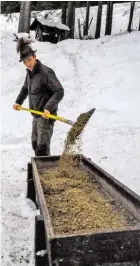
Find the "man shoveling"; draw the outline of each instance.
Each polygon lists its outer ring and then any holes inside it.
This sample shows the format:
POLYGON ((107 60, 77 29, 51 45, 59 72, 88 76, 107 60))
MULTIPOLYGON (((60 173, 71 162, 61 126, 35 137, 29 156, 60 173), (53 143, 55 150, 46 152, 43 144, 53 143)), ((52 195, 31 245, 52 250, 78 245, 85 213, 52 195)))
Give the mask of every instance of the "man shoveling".
POLYGON ((53 132, 54 123, 54 119, 47 119, 46 115, 49 114, 57 115, 58 104, 62 99, 64 95, 64 90, 57 77, 52 69, 44 65, 38 60, 36 59, 36 55, 34 50, 29 45, 32 41, 29 39, 22 38, 17 40, 17 52, 20 53, 20 62, 23 62, 27 69, 27 72, 24 84, 13 106, 13 110, 19 110, 25 99, 29 96, 29 108, 32 109, 43 112, 42 116, 33 113, 32 134, 31 139, 32 143, 32 147, 34 151, 36 156, 50 156, 50 143, 53 132))

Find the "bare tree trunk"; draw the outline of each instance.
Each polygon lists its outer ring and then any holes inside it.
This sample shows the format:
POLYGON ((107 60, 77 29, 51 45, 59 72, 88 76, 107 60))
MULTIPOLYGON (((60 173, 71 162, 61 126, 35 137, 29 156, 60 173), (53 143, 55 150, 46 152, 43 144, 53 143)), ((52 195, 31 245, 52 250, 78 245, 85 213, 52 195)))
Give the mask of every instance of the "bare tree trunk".
POLYGON ((79 39, 82 39, 81 32, 81 31, 80 18, 79 20, 78 18, 78 23, 79 35, 79 39))
POLYGON ((31 12, 31 1, 25 1, 26 5, 25 3, 25 21, 24 25, 25 29, 25 32, 29 33, 30 31, 30 26, 31 12))
POLYGON ((110 3, 108 0, 107 4, 107 8, 106 17, 106 24, 105 35, 108 35, 109 21, 110 7, 110 3))
POLYGON ((128 29, 127 29, 129 33, 131 32, 131 28, 133 17, 134 10, 135 2, 136 1, 132 2, 131 1, 130 14, 128 26, 128 29))
POLYGON ((102 15, 102 1, 99 1, 98 8, 97 20, 96 27, 96 31, 95 36, 96 40, 98 38, 100 38, 101 25, 102 15))
POLYGON ((30 26, 31 10, 31 1, 21 1, 20 10, 20 14, 19 23, 18 32, 25 32, 29 33, 30 31, 30 26))
POLYGON ((70 1, 68 3, 68 11, 67 26, 71 29, 69 30, 71 31, 66 33, 66 38, 73 38, 74 36, 73 37, 74 33, 73 35, 74 29, 74 24, 73 26, 74 22, 74 13, 73 15, 74 11, 74 2, 70 1))
POLYGON ((86 15, 85 23, 84 28, 84 35, 88 35, 88 31, 89 19, 90 6, 90 2, 88 0, 87 2, 86 15))
POLYGON ((62 5, 62 17, 61 18, 62 24, 65 24, 66 26, 66 19, 67 7, 67 3, 65 0, 62 5))
POLYGON ((139 29, 138 29, 140 32, 140 19, 139 22, 139 29))
POLYGON ((21 1, 20 6, 20 15, 19 19, 18 32, 24 32, 24 1, 21 1))
POLYGON ((73 19, 72 32, 72 38, 74 39, 75 25, 75 3, 73 6, 73 19))
POLYGON ((108 1, 107 4, 107 11, 106 20, 106 24, 105 35, 110 35, 111 33, 112 28, 112 24, 113 10, 113 2, 112 1, 108 1))
POLYGON ((112 27, 113 13, 113 1, 111 1, 110 4, 110 18, 109 31, 110 35, 112 31, 112 27))

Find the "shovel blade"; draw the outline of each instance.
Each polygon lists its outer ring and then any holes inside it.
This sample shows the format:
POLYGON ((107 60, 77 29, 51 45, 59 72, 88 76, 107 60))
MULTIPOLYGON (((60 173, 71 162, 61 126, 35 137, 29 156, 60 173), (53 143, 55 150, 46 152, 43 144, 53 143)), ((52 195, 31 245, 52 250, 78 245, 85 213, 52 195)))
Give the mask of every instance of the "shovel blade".
POLYGON ((80 135, 86 125, 94 112, 95 112, 95 108, 92 109, 85 113, 81 113, 77 119, 77 120, 74 125, 74 127, 80 128, 79 129, 79 131, 77 131, 77 136, 80 135))
POLYGON ((96 109, 94 108, 85 113, 80 114, 78 118, 77 119, 77 120, 72 127, 68 134, 67 141, 67 143, 72 144, 74 144, 75 141, 80 135, 84 129, 84 128, 94 112, 95 112, 96 109))
MULTIPOLYGON (((84 113, 80 115, 86 114, 88 119, 89 120, 92 115, 95 111, 97 109, 93 108, 92 109, 85 113, 84 113)), ((87 120, 87 122, 88 122, 88 121, 87 120)))

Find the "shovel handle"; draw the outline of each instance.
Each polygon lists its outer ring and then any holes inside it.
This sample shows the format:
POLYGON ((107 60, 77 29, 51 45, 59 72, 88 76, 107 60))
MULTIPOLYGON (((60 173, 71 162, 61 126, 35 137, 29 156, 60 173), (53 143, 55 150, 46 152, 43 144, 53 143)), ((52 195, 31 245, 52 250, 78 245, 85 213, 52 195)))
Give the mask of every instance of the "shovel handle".
MULTIPOLYGON (((72 126, 74 125, 74 122, 70 120, 63 118, 59 116, 57 116, 50 114, 46 114, 46 118, 47 117, 51 119, 57 120, 63 122, 72 126)), ((32 113, 39 115, 41 115, 42 117, 43 113, 43 112, 35 110, 29 109, 30 108, 25 108, 21 106, 18 106, 17 109, 20 110, 26 111, 32 113)))

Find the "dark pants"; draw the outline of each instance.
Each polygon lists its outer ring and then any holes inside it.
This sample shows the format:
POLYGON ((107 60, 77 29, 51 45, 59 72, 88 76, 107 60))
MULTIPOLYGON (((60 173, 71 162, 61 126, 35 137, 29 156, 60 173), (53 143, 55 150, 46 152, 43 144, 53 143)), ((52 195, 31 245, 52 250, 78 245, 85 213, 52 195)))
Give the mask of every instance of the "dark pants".
POLYGON ((32 127, 32 137, 31 135, 32 142, 32 146, 36 156, 49 156, 50 154, 50 145, 51 139, 53 132, 53 128, 54 124, 49 122, 51 121, 42 117, 36 117, 38 118, 33 118, 32 127))

